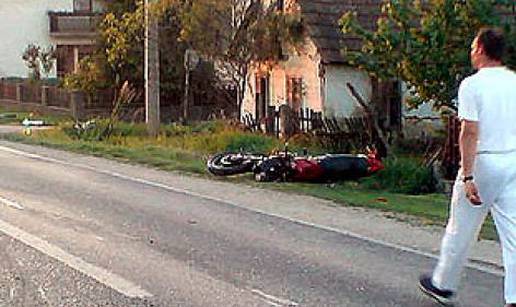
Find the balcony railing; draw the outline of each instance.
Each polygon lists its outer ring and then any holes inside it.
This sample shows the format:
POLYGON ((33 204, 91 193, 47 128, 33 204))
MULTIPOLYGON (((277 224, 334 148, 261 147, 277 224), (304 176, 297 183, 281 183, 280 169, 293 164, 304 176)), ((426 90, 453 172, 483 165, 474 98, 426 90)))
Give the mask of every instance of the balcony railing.
POLYGON ((94 13, 75 13, 53 12, 49 12, 50 24, 50 35, 55 36, 69 36, 73 37, 80 36, 94 36, 98 25, 101 20, 101 15, 94 13))

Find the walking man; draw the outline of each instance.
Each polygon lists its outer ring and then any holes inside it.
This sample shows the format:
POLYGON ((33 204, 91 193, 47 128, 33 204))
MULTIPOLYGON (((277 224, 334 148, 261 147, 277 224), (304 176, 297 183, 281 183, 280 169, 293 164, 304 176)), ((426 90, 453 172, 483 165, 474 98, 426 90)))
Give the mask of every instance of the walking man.
POLYGON ((502 65, 502 58, 505 47, 505 39, 502 31, 495 28, 484 28, 478 33, 471 46, 471 59, 473 67, 477 69, 477 73, 465 79, 460 85, 458 115, 461 121, 460 147, 461 153, 461 168, 455 183, 451 201, 451 210, 446 232, 442 241, 440 258, 433 274, 420 277, 420 287, 423 292, 444 305, 448 305, 452 303, 457 290, 461 272, 467 258, 469 248, 476 239, 486 215, 490 210, 494 219, 502 246, 505 273, 504 294, 507 307, 516 307, 516 74, 502 65))

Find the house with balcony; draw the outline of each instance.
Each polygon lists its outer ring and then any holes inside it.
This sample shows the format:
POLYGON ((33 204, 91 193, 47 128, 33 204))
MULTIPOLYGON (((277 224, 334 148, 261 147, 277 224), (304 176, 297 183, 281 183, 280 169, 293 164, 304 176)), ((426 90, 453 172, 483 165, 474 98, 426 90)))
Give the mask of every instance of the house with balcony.
POLYGON ((22 59, 22 55, 28 44, 35 44, 44 48, 52 46, 57 50, 56 66, 50 77, 60 77, 77 69, 79 61, 94 50, 96 39, 96 26, 100 20, 103 7, 103 0, 1 0, 0 5, 0 36, 2 40, 2 48, 0 48, 0 77, 27 77, 28 69, 22 59))

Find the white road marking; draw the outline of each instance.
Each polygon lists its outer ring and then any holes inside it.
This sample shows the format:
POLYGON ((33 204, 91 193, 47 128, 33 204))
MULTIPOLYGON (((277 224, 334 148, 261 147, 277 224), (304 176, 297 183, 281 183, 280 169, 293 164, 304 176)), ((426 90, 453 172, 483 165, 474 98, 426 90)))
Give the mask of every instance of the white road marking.
POLYGON ((0 231, 13 238, 55 259, 109 287, 130 298, 141 298, 153 296, 149 292, 117 275, 102 268, 93 265, 77 257, 70 254, 58 247, 53 245, 48 242, 22 230, 4 221, 0 220, 0 231))
MULTIPOLYGON (((67 162, 22 151, 3 146, 0 146, 0 150, 21 156, 33 159, 91 171, 102 174, 158 188, 173 192, 191 196, 216 202, 225 204, 267 216, 282 219, 296 224, 324 230, 330 232, 337 233, 363 241, 386 247, 436 260, 440 259, 438 255, 423 251, 418 250, 414 248, 369 237, 356 233, 327 226, 296 219, 279 214, 272 213, 254 208, 249 208, 230 201, 198 193, 184 189, 176 188, 160 183, 140 178, 133 177, 114 172, 96 168, 91 166, 67 162)), ((480 265, 474 262, 468 262, 465 267, 500 277, 504 276, 504 271, 480 265)))
POLYGON ((19 210, 24 210, 24 207, 21 205, 15 202, 1 196, 0 197, 0 204, 2 204, 9 207, 19 210))
POLYGON ((267 299, 262 299, 263 301, 271 306, 278 307, 283 307, 283 306, 271 301, 265 300, 267 299))
POLYGON ((256 289, 251 289, 251 293, 263 299, 267 302, 275 306, 294 307, 298 306, 299 304, 295 302, 288 300, 276 297, 277 296, 270 295, 265 293, 260 290, 256 289))

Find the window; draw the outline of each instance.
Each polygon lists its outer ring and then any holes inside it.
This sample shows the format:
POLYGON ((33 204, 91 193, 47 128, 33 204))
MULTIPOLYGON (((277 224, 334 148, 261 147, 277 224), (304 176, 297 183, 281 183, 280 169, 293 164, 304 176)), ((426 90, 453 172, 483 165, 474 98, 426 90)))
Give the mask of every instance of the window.
POLYGON ((73 4, 74 12, 77 12, 88 13, 92 12, 92 0, 74 0, 73 4))
POLYGON ((74 46, 68 45, 58 45, 57 48, 57 73, 58 77, 64 77, 65 75, 74 71, 74 46))
POLYGON ((278 0, 277 3, 277 10, 280 11, 284 11, 285 7, 284 2, 286 1, 282 0, 278 0))
POLYGON ((263 75, 257 74, 255 75, 256 83, 255 85, 256 89, 256 95, 255 99, 256 107, 256 118, 259 119, 266 117, 267 113, 267 108, 269 105, 269 87, 270 81, 268 75, 263 75))

